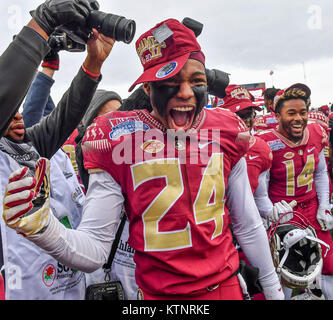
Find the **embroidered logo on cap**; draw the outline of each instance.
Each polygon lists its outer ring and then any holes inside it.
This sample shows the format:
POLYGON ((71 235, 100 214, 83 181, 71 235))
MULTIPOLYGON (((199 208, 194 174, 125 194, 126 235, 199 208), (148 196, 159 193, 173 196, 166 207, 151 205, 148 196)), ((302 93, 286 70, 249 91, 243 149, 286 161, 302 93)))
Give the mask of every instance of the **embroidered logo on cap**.
POLYGON ((232 98, 241 99, 251 99, 251 98, 248 92, 245 88, 243 88, 239 87, 241 88, 237 88, 233 90, 232 90, 230 94, 232 98))
POLYGON ((156 40, 154 36, 148 36, 147 38, 143 38, 138 45, 137 50, 138 55, 140 58, 142 64, 145 65, 146 63, 156 59, 162 57, 162 48, 166 48, 166 46, 165 42, 160 43, 156 40))
POLYGON ((178 64, 177 62, 170 62, 164 66, 156 73, 156 77, 160 79, 163 78, 164 78, 172 73, 177 68, 178 64))

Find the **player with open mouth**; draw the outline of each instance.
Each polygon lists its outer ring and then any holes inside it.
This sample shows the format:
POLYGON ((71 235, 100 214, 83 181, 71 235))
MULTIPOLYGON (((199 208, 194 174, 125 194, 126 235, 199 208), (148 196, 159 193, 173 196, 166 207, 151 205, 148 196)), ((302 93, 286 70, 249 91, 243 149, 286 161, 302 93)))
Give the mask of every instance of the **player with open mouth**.
MULTIPOLYGON (((239 273, 239 257, 233 241, 230 227, 232 223, 234 234, 251 264, 259 269, 259 279, 266 299, 283 299, 284 295, 271 258, 266 232, 256 206, 248 179, 246 162, 244 157, 249 147, 250 133, 241 119, 228 110, 204 108, 208 102, 207 81, 205 70, 205 57, 193 31, 174 19, 167 19, 144 33, 136 42, 136 47, 144 72, 129 90, 141 82, 150 99, 152 110, 115 111, 96 118, 87 131, 82 144, 85 166, 90 174, 87 198, 81 223, 77 230, 62 228, 52 214, 43 208, 47 216, 41 221, 36 218, 43 231, 28 238, 65 264, 89 273, 101 267, 107 260, 124 207, 129 223, 129 244, 135 251, 135 280, 139 288, 138 298, 149 300, 180 300, 189 299, 212 300, 241 300, 248 297, 243 278, 239 273), (168 142, 169 130, 188 131, 200 138, 200 143, 186 142, 182 144, 168 142), (198 162, 181 163, 181 153, 186 155, 186 161, 199 153, 198 162)), ((7 221, 15 210, 7 211, 4 216, 7 221)), ((24 217, 30 221, 34 215, 24 217)))

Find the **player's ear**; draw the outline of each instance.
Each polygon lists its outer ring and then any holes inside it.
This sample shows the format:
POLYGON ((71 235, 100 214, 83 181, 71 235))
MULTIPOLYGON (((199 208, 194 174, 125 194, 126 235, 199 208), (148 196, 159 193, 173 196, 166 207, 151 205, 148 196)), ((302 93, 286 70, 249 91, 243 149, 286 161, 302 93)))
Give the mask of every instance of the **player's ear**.
POLYGON ((278 121, 280 121, 281 117, 280 113, 275 113, 275 116, 278 121))
POLYGON ((144 82, 143 85, 143 89, 148 96, 150 96, 150 87, 149 82, 144 82))

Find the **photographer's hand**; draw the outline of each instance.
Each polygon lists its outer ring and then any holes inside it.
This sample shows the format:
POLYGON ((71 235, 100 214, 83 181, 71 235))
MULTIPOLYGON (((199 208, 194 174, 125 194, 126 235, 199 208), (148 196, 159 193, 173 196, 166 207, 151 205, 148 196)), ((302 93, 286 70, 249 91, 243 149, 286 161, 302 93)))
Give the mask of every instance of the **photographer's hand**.
POLYGON ((87 50, 88 54, 83 64, 84 68, 93 74, 98 75, 100 74, 102 66, 104 62, 109 55, 113 47, 115 40, 107 37, 100 33, 95 29, 93 29, 93 34, 87 43, 87 50))
POLYGON ((99 6, 98 2, 94 0, 47 0, 36 8, 37 9, 30 12, 30 13, 33 18, 32 24, 34 24, 34 20, 43 31, 49 36, 54 30, 58 26, 69 23, 72 23, 83 26, 86 24, 86 20, 92 10, 98 10, 99 6))

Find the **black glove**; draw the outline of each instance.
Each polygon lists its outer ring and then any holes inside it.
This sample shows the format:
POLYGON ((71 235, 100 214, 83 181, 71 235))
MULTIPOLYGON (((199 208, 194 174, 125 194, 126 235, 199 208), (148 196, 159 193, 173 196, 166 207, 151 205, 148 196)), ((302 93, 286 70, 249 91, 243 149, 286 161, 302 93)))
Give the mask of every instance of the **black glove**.
POLYGON ((53 49, 52 48, 48 54, 47 54, 43 60, 42 65, 42 67, 44 67, 55 70, 59 70, 59 55, 57 51, 53 49))
POLYGON ((99 6, 98 2, 94 0, 47 0, 42 4, 38 6, 36 10, 30 12, 31 16, 35 19, 39 26, 49 35, 54 31, 55 27, 68 23, 74 23, 78 25, 85 25, 86 19, 89 15, 92 10, 98 10, 99 6))

